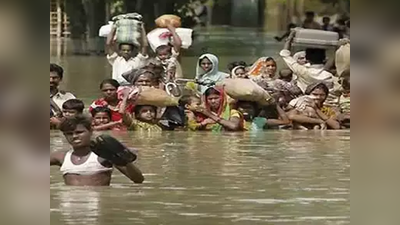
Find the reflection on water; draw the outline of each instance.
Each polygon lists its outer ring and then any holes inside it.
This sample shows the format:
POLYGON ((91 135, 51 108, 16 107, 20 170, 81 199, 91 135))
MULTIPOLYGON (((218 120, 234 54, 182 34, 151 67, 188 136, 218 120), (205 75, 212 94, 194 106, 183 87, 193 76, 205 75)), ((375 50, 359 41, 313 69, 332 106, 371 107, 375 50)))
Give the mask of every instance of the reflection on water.
MULTIPOLYGON (((208 133, 167 132, 160 134, 126 133, 113 133, 127 145, 138 149, 139 155, 138 165, 144 173, 146 179, 144 184, 138 185, 131 183, 119 173, 114 174, 111 188, 85 188, 65 187, 62 183, 62 176, 57 167, 51 169, 51 224, 57 225, 66 224, 94 224, 98 225, 113 224, 227 224, 350 224, 350 202, 349 198, 350 176, 350 133, 346 131, 333 132, 269 131, 258 134, 228 133, 219 135, 208 133)), ((58 132, 51 132, 51 149, 68 150, 69 146, 58 132)))

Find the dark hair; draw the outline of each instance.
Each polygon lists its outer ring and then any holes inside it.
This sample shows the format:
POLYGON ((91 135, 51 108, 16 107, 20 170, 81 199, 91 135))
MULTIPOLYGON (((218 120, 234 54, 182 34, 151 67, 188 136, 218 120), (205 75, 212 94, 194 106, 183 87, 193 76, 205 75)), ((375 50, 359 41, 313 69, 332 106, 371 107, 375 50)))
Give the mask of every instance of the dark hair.
POLYGON ((129 43, 119 43, 118 47, 120 51, 122 47, 123 46, 125 45, 130 46, 131 50, 134 50, 135 46, 133 44, 129 43))
POLYGON ((85 107, 83 102, 81 100, 77 99, 69 99, 63 103, 62 108, 68 110, 75 110, 79 112, 79 113, 83 113, 84 107, 85 107))
POLYGON ((207 97, 213 94, 218 95, 222 94, 216 89, 212 87, 210 88, 209 88, 205 91, 204 95, 207 97))
POLYGON ((155 50, 156 55, 157 54, 161 51, 168 50, 170 52, 172 51, 172 47, 169 45, 160 45, 162 46, 158 46, 155 50))
POLYGON ((64 79, 63 78, 64 71, 62 67, 56 64, 52 63, 50 63, 50 72, 53 72, 57 74, 60 78, 60 79, 64 79))
POLYGON ((88 117, 81 115, 77 115, 77 116, 70 118, 64 118, 59 127, 60 131, 65 132, 69 132, 73 131, 78 127, 76 126, 80 125, 84 126, 87 130, 91 131, 92 130, 92 126, 91 121, 88 117))
POLYGON ((305 12, 306 17, 314 17, 315 16, 315 12, 311 11, 306 11, 308 12, 305 12))
POLYGON ((326 20, 330 21, 332 19, 330 17, 326 16, 324 16, 322 20, 325 21, 326 20))
POLYGON ((288 68, 282 68, 279 72, 279 76, 280 78, 284 78, 288 77, 293 76, 293 71, 288 68), (290 74, 288 76, 284 76, 282 75, 284 71, 286 72, 287 71, 291 71, 287 74, 290 74))
POLYGON ((200 98, 194 95, 186 95, 182 96, 179 100, 179 106, 184 107, 186 106, 184 105, 189 105, 191 104, 193 99, 199 99, 200 101, 200 98))
POLYGON ((324 63, 326 59, 326 51, 325 49, 311 48, 307 48, 306 51, 306 59, 312 64, 324 64, 324 63))
POLYGON ((95 117, 96 114, 99 113, 103 112, 107 114, 111 120, 112 114, 111 110, 108 107, 102 106, 99 107, 96 107, 92 109, 91 113, 92 117, 95 117))
POLYGON ((271 61, 275 63, 275 66, 277 64, 274 58, 270 57, 269 57, 264 61, 266 62, 270 62, 271 61))
POLYGON ((138 116, 140 112, 140 110, 144 107, 151 107, 157 114, 157 107, 152 105, 136 105, 134 110, 135 114, 135 116, 138 116))
POLYGON ((235 61, 228 64, 228 70, 231 71, 236 67, 239 66, 247 67, 247 63, 243 61, 235 61))
POLYGON ((121 85, 118 83, 119 82, 113 79, 107 79, 103 80, 100 84, 100 89, 102 89, 105 84, 109 84, 116 88, 117 88, 121 85))
POLYGON ((326 94, 327 96, 329 93, 329 89, 326 84, 325 84, 321 82, 317 83, 315 83, 310 85, 306 88, 305 93, 306 95, 310 95, 314 90, 318 89, 322 89, 326 94))

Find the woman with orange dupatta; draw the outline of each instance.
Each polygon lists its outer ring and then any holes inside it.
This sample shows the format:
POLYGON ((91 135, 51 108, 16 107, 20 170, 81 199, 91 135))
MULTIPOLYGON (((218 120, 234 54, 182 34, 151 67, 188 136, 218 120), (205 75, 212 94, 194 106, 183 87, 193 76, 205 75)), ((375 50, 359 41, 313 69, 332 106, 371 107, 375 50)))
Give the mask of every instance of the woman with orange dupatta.
POLYGON ((239 111, 232 109, 228 102, 228 97, 223 89, 219 87, 209 87, 205 92, 203 96, 203 100, 204 106, 200 106, 192 108, 190 110, 200 114, 202 116, 198 119, 200 123, 199 130, 206 130, 215 132, 219 132, 224 130, 229 131, 240 131, 244 129, 244 122, 243 117, 239 111))

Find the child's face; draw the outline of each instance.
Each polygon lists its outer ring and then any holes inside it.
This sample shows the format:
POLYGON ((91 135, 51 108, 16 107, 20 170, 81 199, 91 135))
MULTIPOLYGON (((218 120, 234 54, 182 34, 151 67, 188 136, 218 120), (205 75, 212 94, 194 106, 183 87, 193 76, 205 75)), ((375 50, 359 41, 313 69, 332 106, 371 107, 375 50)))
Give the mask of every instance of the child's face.
POLYGON ((67 140, 71 145, 74 149, 86 147, 90 145, 92 132, 90 131, 82 125, 80 124, 72 131, 64 132, 64 134, 67 140))
POLYGON ((168 49, 164 49, 157 52, 157 57, 162 61, 169 60, 167 59, 171 58, 171 50, 168 49))
POLYGON ((110 118, 108 114, 105 112, 99 112, 95 114, 93 118, 93 124, 96 126, 106 124, 110 122, 110 118))
POLYGON ((62 110, 63 112, 63 117, 68 118, 72 118, 78 115, 80 113, 76 110, 72 109, 64 109, 62 110))
POLYGON ((132 46, 128 45, 121 45, 120 48, 120 55, 127 60, 131 58, 132 56, 132 46))
POLYGON ((139 111, 139 116, 138 114, 139 119, 145 122, 153 122, 156 117, 156 111, 153 107, 149 106, 143 106, 139 111))
POLYGON ((197 98, 193 97, 192 96, 190 104, 185 106, 187 107, 185 108, 196 108, 200 106, 201 104, 201 100, 197 98))

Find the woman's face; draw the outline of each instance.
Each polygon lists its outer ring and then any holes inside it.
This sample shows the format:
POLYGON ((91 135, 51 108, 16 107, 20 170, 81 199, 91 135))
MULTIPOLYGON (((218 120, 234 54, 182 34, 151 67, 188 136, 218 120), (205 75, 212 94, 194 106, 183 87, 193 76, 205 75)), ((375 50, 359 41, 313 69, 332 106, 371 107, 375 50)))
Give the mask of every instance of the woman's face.
POLYGON ((138 79, 137 80, 134 85, 139 86, 137 87, 146 86, 152 86, 153 82, 152 84, 153 81, 150 73, 143 73, 145 74, 140 75, 138 79))
POLYGON ((237 78, 246 78, 246 72, 244 68, 239 68, 235 70, 235 74, 237 78))
POLYGON ((103 94, 104 99, 107 101, 113 101, 117 99, 117 88, 110 84, 107 83, 102 86, 101 90, 103 94))
POLYGON ((212 70, 213 69, 213 65, 211 61, 207 58, 203 58, 200 62, 200 67, 206 72, 208 72, 212 70))
POLYGON ((206 100, 208 104, 210 107, 211 111, 218 111, 219 107, 220 109, 221 100, 221 96, 217 94, 210 94, 210 95, 206 97, 206 100))
POLYGON ((322 106, 322 105, 326 99, 327 97, 327 92, 326 94, 322 88, 317 88, 313 90, 310 94, 313 98, 315 102, 318 106, 322 106))
POLYGON ((275 62, 271 60, 265 62, 265 66, 267 73, 270 77, 274 77, 276 73, 277 69, 277 67, 275 62))

